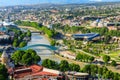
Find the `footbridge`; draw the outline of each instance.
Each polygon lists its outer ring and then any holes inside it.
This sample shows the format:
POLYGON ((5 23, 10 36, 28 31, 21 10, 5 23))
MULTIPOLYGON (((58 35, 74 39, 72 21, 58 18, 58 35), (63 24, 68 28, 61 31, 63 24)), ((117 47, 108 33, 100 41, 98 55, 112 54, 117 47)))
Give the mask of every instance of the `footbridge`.
MULTIPOLYGON (((20 48, 17 48, 17 50, 25 50, 32 49, 36 47, 44 47, 51 50, 51 51, 55 51, 58 50, 58 47, 53 46, 45 44, 33 44, 35 45, 31 45, 20 48)), ((42 50, 42 49, 41 48, 41 50, 42 50)))

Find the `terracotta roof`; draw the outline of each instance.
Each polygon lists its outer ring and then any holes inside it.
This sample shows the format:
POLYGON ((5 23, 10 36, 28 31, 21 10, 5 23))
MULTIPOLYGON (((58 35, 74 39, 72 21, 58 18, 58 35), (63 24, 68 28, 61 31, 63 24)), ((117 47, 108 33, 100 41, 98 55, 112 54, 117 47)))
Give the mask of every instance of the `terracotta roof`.
MULTIPOLYGON (((14 72, 14 76, 12 76, 16 79, 23 78, 26 76, 54 76, 52 77, 57 76, 59 75, 51 72, 43 71, 43 67, 38 65, 33 65, 29 67, 24 66, 15 68, 16 69, 11 69, 11 67, 8 71, 8 73, 11 74, 13 70, 14 72)), ((47 79, 40 79, 41 80, 49 80, 47 79)), ((38 80, 39 80, 39 79, 38 79, 38 80)))
POLYGON ((14 73, 14 78, 17 78, 15 79, 19 78, 23 78, 23 77, 33 74, 30 72, 25 72, 27 73, 15 74, 14 73))
POLYGON ((33 73, 35 73, 43 70, 43 67, 38 65, 33 65, 28 68, 31 68, 33 73))

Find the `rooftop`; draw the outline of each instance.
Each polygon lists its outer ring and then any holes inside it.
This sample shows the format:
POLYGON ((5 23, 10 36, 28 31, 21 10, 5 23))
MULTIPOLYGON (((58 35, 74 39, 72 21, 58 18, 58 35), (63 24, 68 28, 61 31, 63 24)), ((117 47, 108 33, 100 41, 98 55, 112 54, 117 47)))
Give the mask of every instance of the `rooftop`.
POLYGON ((5 26, 1 26, 0 28, 0 32, 6 32, 8 30, 5 26))
POLYGON ((28 67, 32 69, 32 73, 33 71, 35 73, 43 70, 43 67, 41 66, 35 65, 31 65, 33 66, 28 67))
POLYGON ((58 71, 54 70, 53 70, 45 68, 45 69, 41 66, 37 65, 33 65, 28 67, 24 66, 13 69, 10 68, 8 71, 10 75, 11 74, 14 72, 14 76, 12 76, 16 79, 25 78, 27 76, 33 76, 31 77, 39 76, 39 77, 43 76, 47 76, 52 77, 50 76, 55 77, 59 76, 59 74, 55 73, 58 71))
POLYGON ((88 38, 86 39, 91 40, 96 37, 100 36, 100 34, 94 33, 87 33, 85 34, 73 34, 72 37, 75 38, 88 38))

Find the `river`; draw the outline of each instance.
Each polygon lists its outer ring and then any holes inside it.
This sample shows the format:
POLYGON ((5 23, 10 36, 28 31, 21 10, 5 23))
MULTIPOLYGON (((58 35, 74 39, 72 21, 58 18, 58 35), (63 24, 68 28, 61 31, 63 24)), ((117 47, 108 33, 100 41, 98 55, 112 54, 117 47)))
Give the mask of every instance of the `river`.
MULTIPOLYGON (((54 54, 53 56, 52 51, 45 47, 40 47, 42 46, 31 48, 34 49, 41 58, 42 60, 46 59, 50 59, 55 61, 60 62, 60 58, 59 60, 54 54)), ((27 46, 32 45, 39 44, 43 44, 50 45, 50 43, 47 39, 47 38, 42 35, 41 35, 38 33, 32 33, 31 39, 32 40, 28 42, 27 46)))

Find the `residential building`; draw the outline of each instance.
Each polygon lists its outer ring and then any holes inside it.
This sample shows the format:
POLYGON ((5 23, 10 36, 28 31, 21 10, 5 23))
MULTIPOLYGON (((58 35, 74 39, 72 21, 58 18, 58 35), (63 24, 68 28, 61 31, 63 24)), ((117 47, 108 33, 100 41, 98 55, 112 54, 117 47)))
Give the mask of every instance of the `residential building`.
POLYGON ((65 72, 68 77, 68 80, 89 80, 89 74, 88 73, 84 73, 72 71, 67 71, 69 72, 65 72))
POLYGON ((62 80, 61 72, 56 70, 48 69, 43 67, 43 66, 36 65, 32 65, 30 66, 26 67, 28 66, 24 66, 13 68, 9 68, 8 71, 9 75, 10 73, 10 78, 12 78, 16 80, 45 80, 43 79, 48 80, 59 80, 57 79, 62 80))

